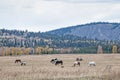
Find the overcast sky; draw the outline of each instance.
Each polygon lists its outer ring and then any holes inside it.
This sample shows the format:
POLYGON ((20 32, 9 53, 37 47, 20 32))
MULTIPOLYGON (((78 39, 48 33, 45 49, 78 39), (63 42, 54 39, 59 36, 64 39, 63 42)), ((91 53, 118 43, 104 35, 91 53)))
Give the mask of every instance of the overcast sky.
POLYGON ((0 29, 4 29, 2 28, 9 29, 25 30, 32 31, 36 31, 34 32, 40 31, 42 32, 56 29, 69 26, 83 24, 93 22, 100 22, 98 21, 105 22, 120 22, 120 0, 0 0, 0 29))

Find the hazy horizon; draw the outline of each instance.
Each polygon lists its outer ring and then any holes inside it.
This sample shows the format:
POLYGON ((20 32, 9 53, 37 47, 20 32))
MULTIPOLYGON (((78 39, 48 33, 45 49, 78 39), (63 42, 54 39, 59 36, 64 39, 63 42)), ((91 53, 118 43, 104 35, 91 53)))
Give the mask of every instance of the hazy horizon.
POLYGON ((0 0, 0 22, 0 29, 7 29, 11 30, 15 29, 20 30, 26 30, 36 32, 40 31, 41 32, 49 31, 52 30, 66 27, 71 26, 84 24, 94 22, 113 22, 120 23, 120 14, 119 16, 120 10, 120 1, 118 0, 0 0))

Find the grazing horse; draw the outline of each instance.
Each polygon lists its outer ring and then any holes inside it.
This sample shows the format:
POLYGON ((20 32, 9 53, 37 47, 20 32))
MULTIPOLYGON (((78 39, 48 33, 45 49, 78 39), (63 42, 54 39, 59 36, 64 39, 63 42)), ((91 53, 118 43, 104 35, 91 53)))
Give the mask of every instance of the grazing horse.
POLYGON ((21 60, 20 59, 16 59, 15 62, 16 63, 20 62, 21 64, 21 60))
POLYGON ((63 65, 63 61, 61 60, 56 60, 55 62, 55 66, 56 65, 60 64, 63 65))
POLYGON ((96 63, 93 61, 92 61, 87 64, 90 66, 96 66, 96 63))
POLYGON ((79 61, 75 61, 73 67, 77 66, 76 65, 80 66, 80 62, 79 61))
POLYGON ((83 61, 83 59, 81 58, 78 60, 83 61))
POLYGON ((58 59, 56 57, 55 59, 51 59, 51 61, 50 62, 54 64, 56 60, 57 62, 58 59))
POLYGON ((63 61, 62 60, 58 60, 56 57, 55 59, 51 59, 51 61, 50 62, 56 65, 60 64, 63 65, 63 61))
POLYGON ((76 61, 83 61, 83 59, 81 58, 76 58, 76 61))
POLYGON ((21 66, 25 65, 24 66, 27 64, 26 63, 24 60, 22 63, 21 61, 21 66))

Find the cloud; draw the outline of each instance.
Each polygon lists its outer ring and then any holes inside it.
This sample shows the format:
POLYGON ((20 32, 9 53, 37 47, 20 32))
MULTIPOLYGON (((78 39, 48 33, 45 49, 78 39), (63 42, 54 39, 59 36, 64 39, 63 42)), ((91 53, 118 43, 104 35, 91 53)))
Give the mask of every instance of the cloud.
POLYGON ((0 7, 0 28, 6 28, 6 25, 8 29, 20 29, 25 30, 27 29, 31 31, 47 31, 63 27, 75 25, 87 23, 101 21, 120 22, 120 4, 118 0, 88 0, 90 1, 86 0, 1 0, 0 7), (75 4, 76 3, 78 4, 75 4))
POLYGON ((120 0, 44 0, 47 1, 56 1, 67 2, 80 3, 110 3, 113 2, 111 3, 116 2, 114 3, 120 2, 120 0))

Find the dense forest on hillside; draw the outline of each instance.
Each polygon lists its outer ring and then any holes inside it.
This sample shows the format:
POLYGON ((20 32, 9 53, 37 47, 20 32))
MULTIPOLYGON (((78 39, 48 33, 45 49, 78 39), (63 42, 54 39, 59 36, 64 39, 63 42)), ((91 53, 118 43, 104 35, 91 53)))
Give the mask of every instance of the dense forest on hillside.
POLYGON ((1 29, 0 32, 0 47, 8 47, 8 48, 12 47, 27 48, 31 48, 35 49, 39 47, 48 48, 52 48, 52 50, 62 50, 64 52, 65 49, 65 52, 70 52, 72 51, 72 53, 96 53, 97 51, 98 45, 101 45, 103 47, 103 51, 106 53, 111 53, 112 51, 112 47, 114 44, 118 46, 119 48, 120 42, 118 41, 114 41, 110 40, 112 41, 103 40, 93 39, 89 39, 85 37, 82 37, 70 35, 58 35, 46 33, 36 32, 29 32, 26 30, 27 31, 11 30, 1 29), (70 51, 69 50, 70 48, 70 51))

